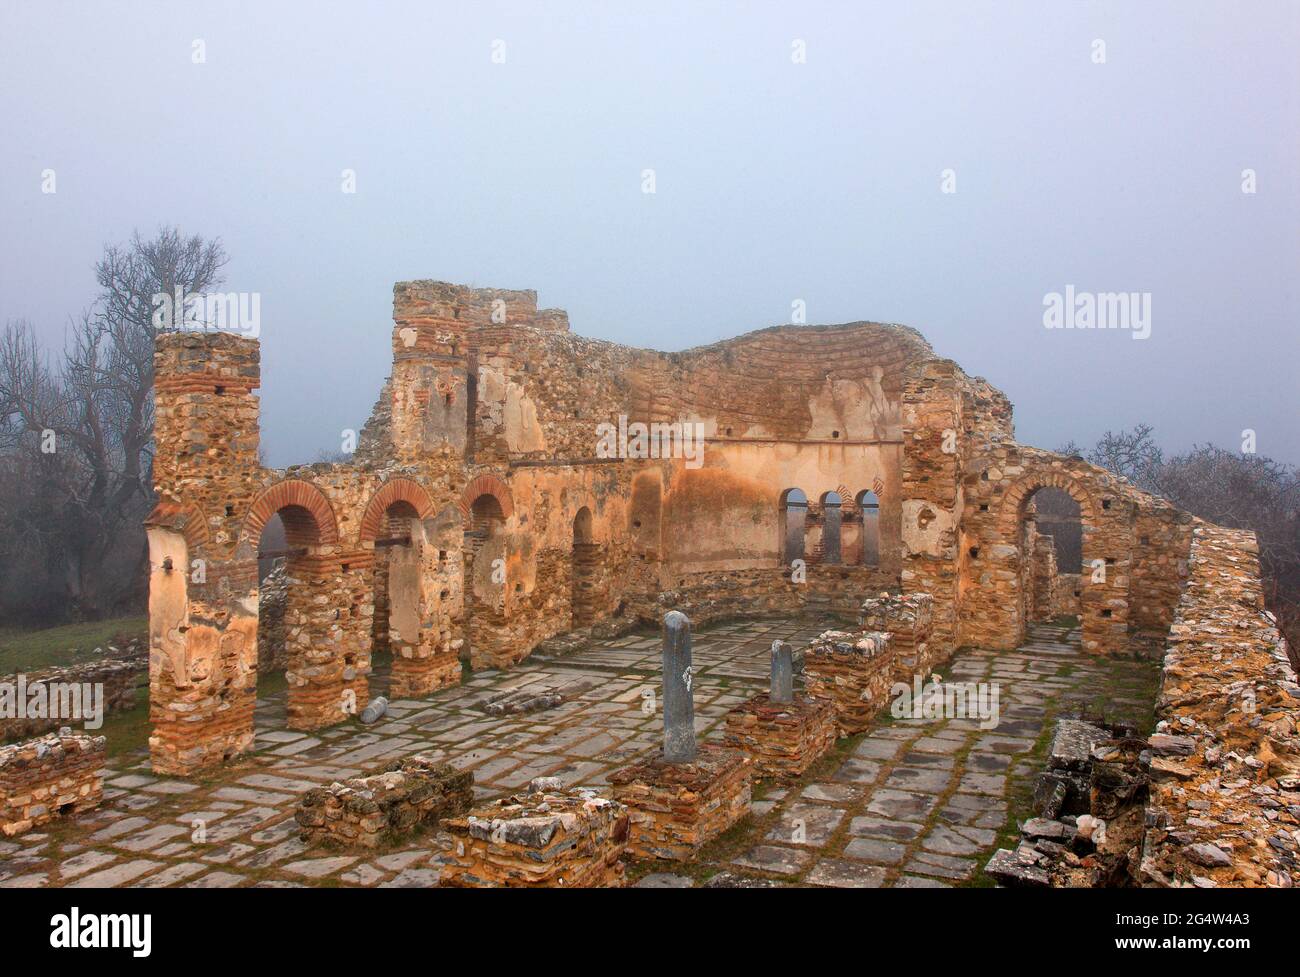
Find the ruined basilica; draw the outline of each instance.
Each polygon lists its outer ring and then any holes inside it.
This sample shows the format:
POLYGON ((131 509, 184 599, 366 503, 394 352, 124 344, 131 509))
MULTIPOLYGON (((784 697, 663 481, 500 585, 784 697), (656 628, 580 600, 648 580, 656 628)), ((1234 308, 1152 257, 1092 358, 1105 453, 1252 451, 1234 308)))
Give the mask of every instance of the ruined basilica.
POLYGON ((394 286, 393 367, 351 462, 270 470, 259 465, 259 342, 221 332, 161 335, 156 351, 156 510, 149 516, 152 752, 154 770, 183 774, 250 749, 257 658, 259 538, 269 518, 280 514, 288 543, 287 656, 289 726, 306 731, 338 723, 366 705, 372 647, 392 637, 394 696, 419 698, 460 681, 462 669, 508 668, 552 636, 583 629, 614 633, 680 608, 696 621, 810 609, 855 613, 862 596, 886 590, 933 595, 935 643, 1013 649, 1036 614, 1078 613, 1086 652, 1113 656, 1162 645, 1187 574, 1193 519, 1096 466, 1016 442, 1008 398, 939 355, 911 328, 873 323, 771 328, 677 354, 636 349, 573 335, 563 310, 538 310, 535 294, 414 280, 394 286), (1026 515, 1034 491, 1050 485, 1076 500, 1083 528, 1083 567, 1057 568, 1026 515), (596 429, 618 425, 698 425, 705 443, 700 457, 607 457, 596 429))
MULTIPOLYGON (((672 354, 574 336, 563 311, 536 309, 536 294, 415 280, 394 286, 393 368, 350 461, 270 470, 259 464, 259 342, 222 332, 161 334, 155 352, 157 506, 146 522, 150 553, 150 754, 153 773, 185 776, 254 750, 263 529, 277 515, 284 529, 283 626, 288 729, 318 731, 350 720, 371 701, 372 655, 391 651, 390 697, 429 701, 479 670, 511 670, 539 649, 575 648, 665 621, 665 668, 671 645, 686 671, 663 676, 668 744, 676 695, 678 734, 691 731, 689 625, 758 618, 858 619, 860 635, 827 631, 803 653, 807 693, 789 697, 790 646, 773 644, 773 688, 727 713, 725 746, 705 743, 690 762, 652 756, 609 776, 615 806, 562 793, 500 800, 519 819, 538 804, 580 809, 592 884, 616 884, 623 847, 640 857, 686 858, 750 809, 750 776, 797 776, 840 737, 870 730, 895 681, 923 680, 962 648, 1007 680, 1055 649, 1033 634, 1034 622, 1074 621, 1083 657, 1161 660, 1156 732, 1140 750, 1131 733, 1058 733, 1067 765, 1044 779, 1063 791, 1034 830, 1083 835, 1085 821, 1057 822, 1060 796, 1089 797, 1076 763, 1092 764, 1092 812, 1113 820, 1112 856, 1082 861, 1047 837, 1028 836, 1018 851, 999 851, 987 871, 1002 882, 1044 884, 1229 884, 1292 885, 1297 845, 1278 824, 1295 824, 1300 807, 1299 686, 1263 597, 1254 534, 1209 525, 1085 461, 1017 443, 1006 396, 936 353, 915 330, 895 325, 781 326, 672 354), (1036 519, 1040 488, 1069 494, 1083 532, 1079 566, 1062 566, 1036 519), (1218 828, 1269 843, 1234 849, 1218 828)), ((486 864, 528 865, 446 809, 437 816, 478 850, 473 885, 486 864)), ((345 787, 312 800, 310 831, 350 808, 345 787)), ((433 777, 436 798, 468 797, 450 767, 428 773, 417 764, 401 777, 433 777)))

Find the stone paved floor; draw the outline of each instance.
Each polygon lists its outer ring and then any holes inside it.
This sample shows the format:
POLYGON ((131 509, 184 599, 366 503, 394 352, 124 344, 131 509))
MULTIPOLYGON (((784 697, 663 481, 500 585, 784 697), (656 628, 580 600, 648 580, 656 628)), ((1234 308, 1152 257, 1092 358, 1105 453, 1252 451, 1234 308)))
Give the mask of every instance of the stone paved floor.
MULTIPOLYGON (((383 722, 369 729, 354 723, 312 734, 284 730, 284 693, 258 702, 257 753, 200 778, 155 778, 141 753, 110 759, 103 807, 81 818, 0 843, 0 886, 428 886, 438 879, 446 836, 425 834, 406 848, 367 853, 309 849, 299 841, 292 813, 298 796, 309 787, 370 772, 382 763, 419 752, 474 769, 479 798, 504 795, 545 774, 576 784, 603 786, 609 773, 660 746, 660 718, 642 713, 642 690, 658 687, 659 639, 650 633, 619 638, 565 656, 536 655, 514 671, 477 673, 461 687, 421 701, 396 701, 383 722), (481 707, 504 691, 590 681, 591 689, 554 710, 492 718, 481 707)), ((1024 758, 1038 740, 1050 708, 1067 698, 1095 698, 1121 668, 1153 670, 1147 665, 1090 661, 1079 652, 1077 635, 1046 627, 1015 653, 962 652, 944 674, 952 680, 998 682, 1002 722, 985 732, 973 720, 885 720, 871 733, 841 742, 840 755, 791 790, 757 789, 753 815, 690 866, 639 865, 630 870, 641 886, 687 886, 719 871, 825 886, 944 885, 977 877, 1008 817, 1008 776, 1029 774, 1038 764, 1024 758)), ((761 621, 707 628, 694 637, 696 725, 702 738, 717 738, 724 713, 766 685, 770 642, 777 636, 800 646, 822 629, 818 621, 761 621)), ((1139 713, 1144 707, 1139 693, 1130 703, 1139 713)))

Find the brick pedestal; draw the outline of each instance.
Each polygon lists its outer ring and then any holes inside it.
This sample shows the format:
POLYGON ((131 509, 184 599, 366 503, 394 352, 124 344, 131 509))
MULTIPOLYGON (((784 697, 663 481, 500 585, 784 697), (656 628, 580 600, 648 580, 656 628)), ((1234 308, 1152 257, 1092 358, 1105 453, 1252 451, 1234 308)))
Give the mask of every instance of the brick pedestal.
POLYGON ((393 648, 389 697, 393 699, 411 699, 425 697, 443 688, 457 685, 461 682, 462 667, 454 651, 418 657, 420 649, 407 645, 398 645, 393 648))
POLYGON ((455 838, 451 861, 444 869, 440 885, 457 887, 621 887, 624 869, 621 860, 628 838, 627 809, 587 788, 541 790, 505 798, 473 810, 468 816, 450 819, 443 826, 455 838))
POLYGON ((795 693, 791 703, 771 703, 769 694, 762 692, 728 713, 725 722, 725 744, 749 756, 755 778, 796 779, 834 745, 837 733, 834 705, 831 701, 795 693))
POLYGON ((804 673, 807 692, 810 696, 832 700, 841 735, 849 735, 869 729, 877 713, 888 704, 890 688, 894 681, 894 654, 889 633, 865 632, 858 634, 828 630, 812 642, 804 654, 804 673))
POLYGON ((300 836, 304 842, 376 848, 385 834, 391 837, 412 831, 422 824, 434 826, 441 820, 463 814, 470 808, 473 797, 473 772, 462 772, 445 763, 437 763, 426 757, 418 755, 391 764, 381 773, 369 777, 349 779, 305 792, 294 818, 303 829, 300 836))
POLYGON ((930 641, 934 614, 934 598, 928 593, 894 594, 883 593, 862 602, 859 614, 859 623, 863 630, 890 633, 894 659, 894 680, 910 685, 915 677, 925 681, 933 670, 947 661, 942 644, 930 641))
POLYGON ((747 757, 738 751, 703 743, 694 762, 669 765, 659 757, 617 771, 609 776, 615 799, 626 805, 632 817, 628 851, 638 858, 689 860, 705 845, 748 814, 751 796, 750 767, 747 757))
POLYGON ((106 760, 106 739, 74 734, 65 728, 55 733, 0 748, 0 833, 9 837, 18 835, 65 815, 80 813, 98 806, 102 800, 103 782, 99 772, 106 760))

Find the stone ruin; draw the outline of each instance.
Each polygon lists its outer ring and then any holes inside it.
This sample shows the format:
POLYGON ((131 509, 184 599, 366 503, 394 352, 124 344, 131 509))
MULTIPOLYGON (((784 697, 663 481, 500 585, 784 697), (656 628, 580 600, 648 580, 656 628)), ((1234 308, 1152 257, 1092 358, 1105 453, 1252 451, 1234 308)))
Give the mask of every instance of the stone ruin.
POLYGON ((931 642, 934 608, 933 596, 926 593, 896 594, 882 593, 862 601, 859 613, 859 625, 863 631, 889 633, 895 664, 895 681, 910 685, 915 679, 924 682, 936 668, 946 663, 952 652, 939 642, 931 642))
POLYGON ((725 719, 724 743, 748 756, 753 766, 753 777, 781 780, 796 779, 832 748, 838 735, 833 702, 793 691, 793 654, 789 643, 774 640, 771 652, 770 692, 759 694, 728 713, 725 719))
POLYGON ((628 851, 635 857, 650 859, 690 860, 704 846, 750 813, 752 767, 746 754, 717 744, 697 744, 692 693, 691 625, 686 616, 674 610, 665 616, 663 624, 663 751, 657 755, 609 775, 614 799, 626 806, 632 815, 628 851))
POLYGON ((142 653, 138 658, 95 660, 76 665, 47 668, 36 672, 10 675, 0 678, 0 687, 12 688, 14 704, 23 703, 24 709, 0 709, 0 741, 36 736, 58 728, 69 720, 90 718, 73 714, 89 708, 89 699, 69 695, 73 689, 93 689, 105 716, 134 708, 137 700, 136 692, 147 670, 147 662, 142 653), (38 700, 43 704, 39 710, 32 710, 31 704, 38 700), (75 701, 78 706, 74 709, 70 704, 75 701))
POLYGON ((831 701, 840 735, 851 735, 869 729, 880 711, 888 705, 895 678, 895 657, 890 633, 864 631, 853 633, 830 629, 817 637, 804 652, 805 683, 809 695, 831 701))
POLYGON ((0 747, 0 833, 7 837, 18 835, 64 816, 75 815, 97 807, 102 801, 103 783, 100 771, 106 760, 106 738, 75 735, 66 727, 56 732, 20 743, 0 747))
POLYGON ((1134 730, 1066 720, 1058 724, 1046 771, 1040 776, 1034 798, 1040 816, 1025 821, 1017 850, 998 850, 985 871, 1004 884, 1085 887, 1294 887, 1300 850, 1300 737, 1296 713, 1300 690, 1272 616, 1264 607, 1251 534, 1198 524, 1193 533, 1190 579, 1177 608, 1163 667, 1155 733, 1136 740, 1134 730))
MULTIPOLYGON (((283 625, 288 727, 310 731, 349 721, 367 708, 375 649, 393 652, 391 698, 422 698, 459 683, 464 670, 510 667, 566 635, 616 635, 677 609, 700 622, 759 614, 863 615, 863 599, 881 592, 930 603, 912 622, 878 607, 869 628, 892 636, 868 657, 894 661, 891 669, 932 670, 962 644, 1000 651, 1022 646, 1029 622, 1075 613, 1085 653, 1152 656, 1197 647, 1171 627, 1192 583, 1193 537, 1221 533, 1096 465, 1017 442, 1006 395, 942 357, 912 328, 878 323, 773 327, 678 353, 637 349, 574 335, 563 311, 537 308, 536 293, 419 280, 396 284, 390 337, 393 367, 350 460, 275 470, 260 463, 259 341, 220 332, 162 334, 155 349, 155 486, 159 501, 146 521, 150 553, 150 752, 155 772, 185 775, 251 750, 259 638, 259 559, 283 559, 283 625), (1080 566, 1061 566, 1034 527, 1035 492, 1057 488, 1076 502, 1083 534, 1080 566), (277 515, 284 527, 284 550, 264 552, 261 531, 277 515)), ((1256 679, 1246 668, 1278 669, 1264 624, 1250 620, 1253 654, 1166 656, 1166 684, 1178 686, 1189 659, 1208 677, 1226 669, 1241 684, 1256 679)), ((1260 572, 1250 534, 1224 532, 1213 541, 1254 596, 1260 572)), ((1222 715, 1252 748, 1288 749, 1292 732, 1240 723, 1222 715)), ((1183 879, 1189 870, 1158 847, 1147 860, 1154 878, 1183 879)), ((867 703, 836 708, 842 729, 860 728, 877 704, 874 690, 867 703)), ((1213 726, 1173 696, 1165 722, 1213 726)), ((833 681, 835 654, 823 649, 825 680, 813 660, 807 682, 833 681)), ((1291 763, 1246 753, 1233 741, 1215 756, 1252 756, 1268 768, 1291 763)), ((1290 870, 1285 862, 1259 867, 1261 884, 1290 870)), ((1250 786, 1289 793, 1284 776, 1250 786)), ((1277 712, 1289 722, 1293 707, 1281 691, 1277 712)), ((1219 788, 1237 781, 1215 760, 1219 788)), ((1186 806, 1176 792, 1165 812, 1186 806)), ((1270 694, 1287 683, 1269 677, 1270 694)))
POLYGON ((453 851, 441 877, 441 885, 453 887, 617 887, 623 885, 624 867, 622 860, 629 834, 629 819, 625 807, 586 788, 564 788, 556 778, 539 778, 530 783, 529 792, 504 798, 444 823, 453 840, 453 851))
POLYGON ((373 776, 349 779, 307 791, 303 796, 294 817, 302 829, 300 836, 304 842, 372 848, 379 846, 384 838, 397 838, 422 826, 436 827, 445 819, 460 815, 469 809, 473 798, 473 774, 418 754, 392 763, 373 776))

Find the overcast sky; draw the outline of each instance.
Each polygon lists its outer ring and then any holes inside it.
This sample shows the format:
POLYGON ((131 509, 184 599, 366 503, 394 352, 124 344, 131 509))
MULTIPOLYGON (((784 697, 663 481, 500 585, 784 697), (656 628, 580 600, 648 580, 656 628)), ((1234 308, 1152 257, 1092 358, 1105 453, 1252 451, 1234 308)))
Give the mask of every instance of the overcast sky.
POLYGON ((987 377, 1014 400, 1019 440, 1050 448, 1146 420, 1169 451, 1208 441, 1238 450, 1243 428, 1255 429, 1260 453, 1300 463, 1296 370, 1300 319, 1300 5, 1293 2, 757 4, 659 3, 73 3, 5 1, 0 14, 0 320, 29 318, 54 345, 96 292, 91 269, 103 246, 165 223, 222 240, 231 256, 225 288, 261 294, 263 442, 273 465, 312 460, 365 420, 389 368, 392 282, 416 277, 537 291, 541 306, 567 308, 576 333, 641 346, 676 350, 786 321, 800 299, 812 324, 868 319, 912 325, 969 372, 987 377), (1044 297, 1070 285, 1081 291, 1150 293, 1151 333, 1044 328, 1044 297), (343 169, 356 171, 356 194, 341 192, 343 169), (44 170, 55 170, 57 193, 41 193, 44 170), (643 193, 643 170, 654 169, 656 193, 643 193), (1245 169, 1254 170, 1257 193, 1242 193, 1245 169))

